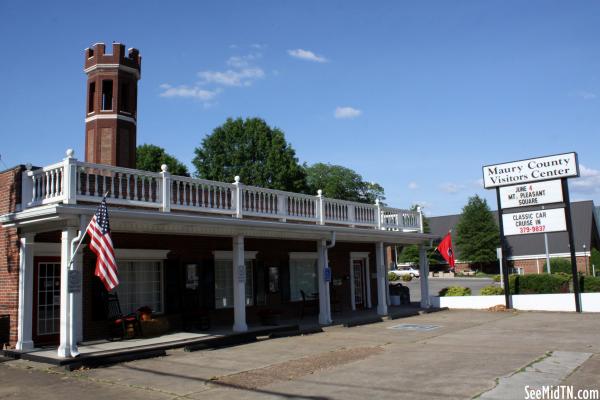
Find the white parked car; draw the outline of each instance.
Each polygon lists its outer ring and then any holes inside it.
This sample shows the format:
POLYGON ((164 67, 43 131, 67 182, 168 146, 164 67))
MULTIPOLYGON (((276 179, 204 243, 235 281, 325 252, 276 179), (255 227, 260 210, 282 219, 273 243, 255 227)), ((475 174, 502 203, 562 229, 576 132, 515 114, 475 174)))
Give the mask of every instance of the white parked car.
POLYGON ((416 277, 420 277, 420 275, 419 270, 409 266, 405 267, 400 267, 397 269, 389 271, 391 272, 401 277, 401 276, 405 275, 409 275, 414 278, 416 277))

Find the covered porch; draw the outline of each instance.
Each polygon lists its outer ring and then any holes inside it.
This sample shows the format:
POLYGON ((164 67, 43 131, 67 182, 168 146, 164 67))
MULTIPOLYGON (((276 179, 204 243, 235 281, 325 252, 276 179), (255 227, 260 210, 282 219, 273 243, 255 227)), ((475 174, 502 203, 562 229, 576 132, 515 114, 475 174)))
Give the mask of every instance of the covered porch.
POLYGON ((407 306, 389 306, 387 316, 381 316, 373 309, 368 309, 357 311, 348 311, 335 314, 334 319, 330 325, 326 326, 321 325, 318 320, 318 315, 310 315, 302 319, 285 319, 275 326, 266 326, 259 324, 249 324, 247 332, 237 333, 229 326, 218 326, 202 332, 198 331, 192 332, 179 331, 148 338, 134 338, 120 341, 98 340, 84 341, 78 344, 79 357, 65 358, 58 355, 56 346, 46 346, 25 351, 13 350, 5 350, 5 355, 14 358, 18 358, 76 369, 83 366, 93 367, 120 362, 151 357, 166 356, 168 350, 182 348, 186 351, 193 351, 218 348, 247 343, 284 337, 320 333, 332 327, 350 327, 380 322, 391 319, 395 319, 412 316, 437 310, 421 307, 417 302, 407 306))
MULTIPOLYGON (((154 317, 168 321, 168 332, 185 332, 196 328, 194 319, 199 315, 208 316, 211 326, 229 326, 233 334, 246 332, 266 315, 281 320, 302 319, 312 314, 320 326, 334 323, 337 314, 367 311, 383 316, 388 314, 389 297, 387 279, 386 246, 401 244, 421 245, 421 291, 426 294, 428 271, 425 248, 434 237, 422 233, 421 213, 417 212, 325 198, 321 193, 311 196, 242 185, 237 179, 233 184, 172 176, 164 169, 160 174, 78 162, 69 152, 64 161, 45 168, 23 171, 21 203, 18 211, 0 217, 3 226, 18 228, 20 248, 18 334, 16 350, 29 351, 42 345, 57 345, 57 358, 72 358, 81 354, 80 343, 106 337, 105 291, 93 274, 95 257, 86 247, 75 255, 74 250, 104 193, 109 207, 112 234, 121 283, 116 289, 124 315, 145 306, 152 309, 154 317)), ((427 296, 423 296, 422 307, 428 307, 427 296)))

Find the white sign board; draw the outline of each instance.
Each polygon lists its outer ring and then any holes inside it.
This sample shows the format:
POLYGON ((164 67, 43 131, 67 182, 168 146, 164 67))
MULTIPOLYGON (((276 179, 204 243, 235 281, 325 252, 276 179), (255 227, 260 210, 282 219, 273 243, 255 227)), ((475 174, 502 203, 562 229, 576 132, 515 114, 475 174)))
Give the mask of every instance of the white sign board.
POLYGON ((566 221, 564 208, 551 209, 502 214, 505 236, 540 233, 566 231, 566 221))
POLYGON ((241 283, 245 282, 246 280, 246 266, 243 264, 237 266, 237 281, 241 283))
POLYGON ((510 208, 540 205, 552 203, 558 203, 563 201, 561 180, 548 181, 531 183, 519 185, 500 187, 500 194, 501 208, 510 208))
POLYGON ((80 271, 76 270, 69 270, 68 273, 68 282, 67 280, 68 286, 68 293, 79 293, 81 292, 82 280, 82 275, 80 271))
POLYGON ((484 166, 483 169, 484 187, 489 188, 519 184, 531 182, 573 177, 579 176, 579 172, 577 156, 575 152, 536 158, 499 164, 484 166))

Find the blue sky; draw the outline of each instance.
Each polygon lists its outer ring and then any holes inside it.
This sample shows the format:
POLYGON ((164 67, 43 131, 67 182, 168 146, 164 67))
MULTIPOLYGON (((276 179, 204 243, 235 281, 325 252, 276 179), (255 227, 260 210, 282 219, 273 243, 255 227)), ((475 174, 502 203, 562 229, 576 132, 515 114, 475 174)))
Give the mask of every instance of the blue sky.
POLYGON ((354 168, 366 179, 384 185, 389 205, 407 207, 419 201, 430 216, 458 212, 475 192, 486 197, 495 209, 494 193, 481 188, 481 165, 570 151, 578 152, 583 176, 570 182, 572 198, 600 200, 600 2, 516 1, 365 2, 337 1, 102 2, 4 2, 0 3, 0 88, 0 127, 2 168, 20 163, 47 164, 61 160, 67 147, 75 148, 76 156, 83 159, 85 98, 84 49, 95 43, 117 41, 139 49, 143 57, 138 109, 138 143, 157 144, 190 166, 194 147, 228 117, 260 117, 283 130, 301 162, 326 162, 354 168))

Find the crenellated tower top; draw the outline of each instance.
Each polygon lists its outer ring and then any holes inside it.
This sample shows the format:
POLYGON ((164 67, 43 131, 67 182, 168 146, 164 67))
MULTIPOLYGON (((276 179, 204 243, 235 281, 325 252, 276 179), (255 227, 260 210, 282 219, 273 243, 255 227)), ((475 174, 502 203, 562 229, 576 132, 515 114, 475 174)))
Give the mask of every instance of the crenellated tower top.
POLYGON ((88 162, 134 168, 136 164, 137 91, 137 83, 140 78, 141 66, 141 57, 138 49, 132 48, 125 51, 125 45, 118 43, 112 43, 112 53, 106 54, 106 47, 104 43, 97 43, 85 50, 84 71, 87 75, 86 134, 86 147, 85 158, 88 162))

